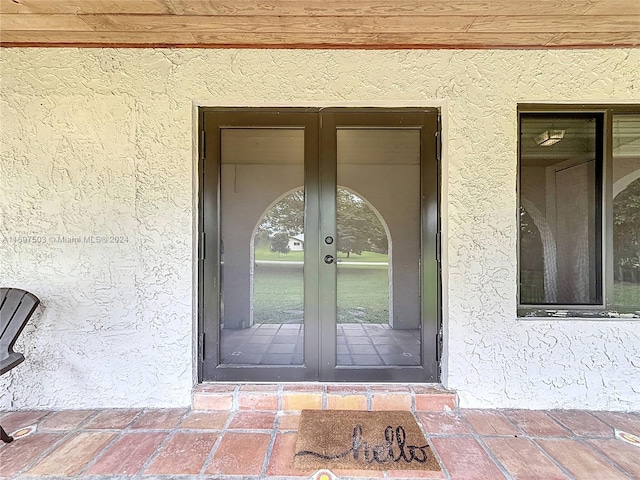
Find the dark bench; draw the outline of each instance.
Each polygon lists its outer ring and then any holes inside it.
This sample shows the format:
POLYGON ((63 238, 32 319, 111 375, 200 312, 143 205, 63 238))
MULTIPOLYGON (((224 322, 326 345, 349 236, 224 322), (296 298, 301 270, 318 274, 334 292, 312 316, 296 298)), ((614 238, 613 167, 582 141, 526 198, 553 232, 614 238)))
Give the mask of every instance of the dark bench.
MULTIPOLYGON (((36 296, 24 290, 13 288, 0 288, 0 375, 4 374, 26 360, 23 354, 13 351, 13 347, 18 337, 40 302, 36 296)), ((0 439, 7 444, 13 440, 0 425, 0 439)))

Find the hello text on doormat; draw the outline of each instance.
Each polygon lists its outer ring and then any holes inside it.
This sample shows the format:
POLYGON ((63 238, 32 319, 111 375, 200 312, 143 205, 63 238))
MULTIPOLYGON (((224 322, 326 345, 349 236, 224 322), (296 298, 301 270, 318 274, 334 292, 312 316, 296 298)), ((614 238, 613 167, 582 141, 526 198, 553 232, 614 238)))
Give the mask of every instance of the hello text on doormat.
POLYGON ((294 457, 294 467, 301 469, 331 468, 336 469, 400 470, 413 469, 439 471, 440 467, 415 419, 409 411, 395 411, 375 412, 361 411, 303 410, 294 457))

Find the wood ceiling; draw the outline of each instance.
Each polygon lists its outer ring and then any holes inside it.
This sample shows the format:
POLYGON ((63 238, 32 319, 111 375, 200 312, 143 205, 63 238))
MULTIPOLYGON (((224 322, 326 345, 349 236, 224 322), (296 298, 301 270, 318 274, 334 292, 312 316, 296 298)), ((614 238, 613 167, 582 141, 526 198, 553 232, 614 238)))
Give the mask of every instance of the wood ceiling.
POLYGON ((0 42, 1 46, 170 47, 228 48, 233 47, 272 48, 551 48, 628 47, 640 45, 640 0, 0 0, 0 42))

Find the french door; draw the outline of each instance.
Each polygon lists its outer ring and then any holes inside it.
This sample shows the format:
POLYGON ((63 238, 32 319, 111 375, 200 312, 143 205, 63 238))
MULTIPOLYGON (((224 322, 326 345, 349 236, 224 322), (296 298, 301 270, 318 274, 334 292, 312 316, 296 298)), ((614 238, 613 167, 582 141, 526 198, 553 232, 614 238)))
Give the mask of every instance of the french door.
POLYGON ((437 245, 439 226, 438 189, 438 112, 434 109, 271 108, 201 109, 199 290, 200 379, 235 381, 299 381, 410 382, 438 380, 439 272, 437 245))

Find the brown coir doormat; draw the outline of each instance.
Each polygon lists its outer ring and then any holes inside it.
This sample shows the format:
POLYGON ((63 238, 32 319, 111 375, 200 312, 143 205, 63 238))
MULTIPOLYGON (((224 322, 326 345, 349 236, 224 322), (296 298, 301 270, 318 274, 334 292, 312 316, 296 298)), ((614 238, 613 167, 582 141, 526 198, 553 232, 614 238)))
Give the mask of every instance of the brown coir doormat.
POLYGON ((440 467, 412 413, 407 411, 382 411, 302 410, 300 423, 294 457, 293 466, 298 469, 338 469, 401 470, 413 469, 440 471, 440 467))

